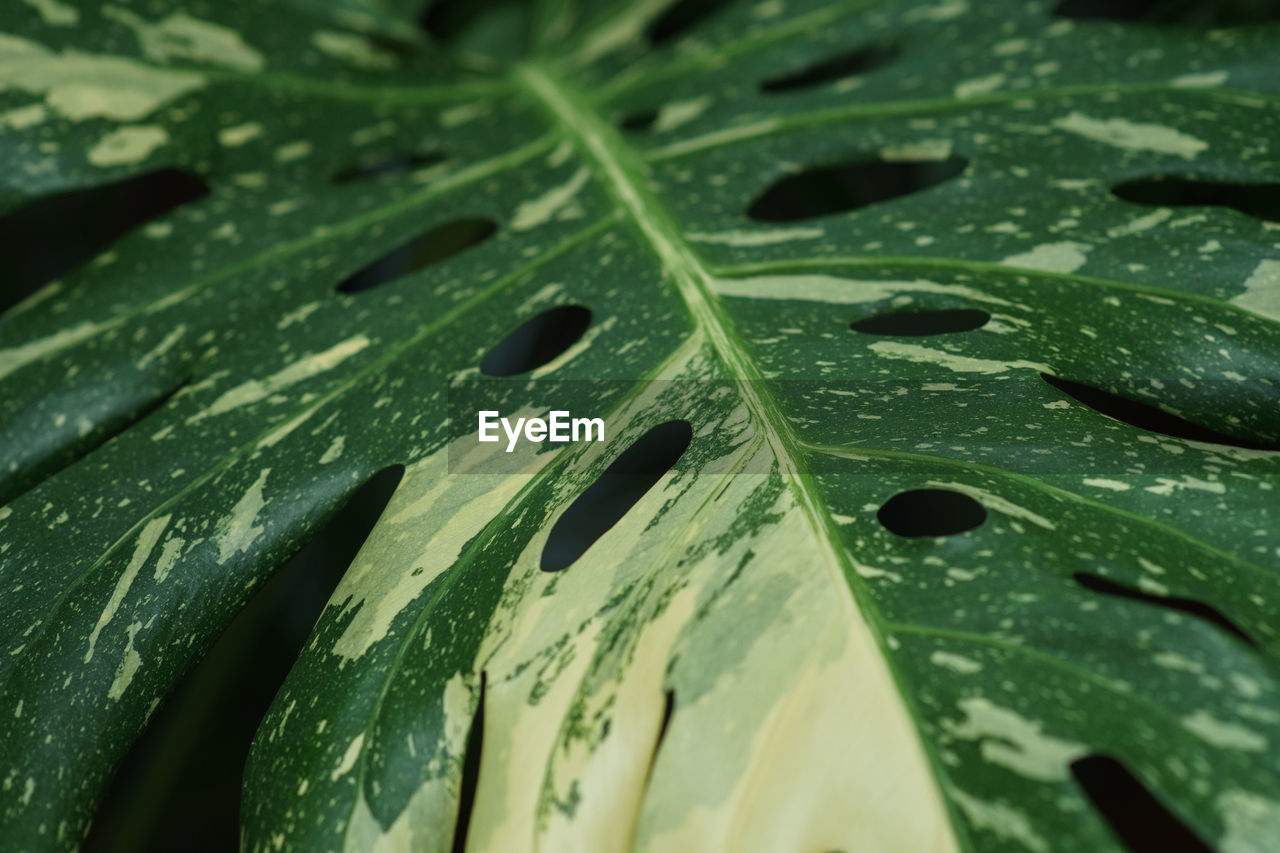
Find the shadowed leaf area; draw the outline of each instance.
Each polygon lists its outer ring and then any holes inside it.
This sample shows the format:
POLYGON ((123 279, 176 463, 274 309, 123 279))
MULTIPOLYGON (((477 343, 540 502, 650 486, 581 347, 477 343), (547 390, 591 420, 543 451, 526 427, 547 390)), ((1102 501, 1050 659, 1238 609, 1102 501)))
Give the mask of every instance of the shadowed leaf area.
POLYGON ((1054 9, 1054 14, 1062 18, 1085 20, 1106 20, 1176 26, 1201 29, 1255 25, 1280 20, 1280 10, 1272 0, 1152 0, 1061 0, 1054 9))
POLYGON ((43 197, 4 215, 0 222, 0 257, 4 258, 5 271, 0 296, 0 310, 7 310, 55 279, 72 271, 131 230, 207 194, 208 186, 192 173, 171 169, 161 169, 101 185, 43 197))

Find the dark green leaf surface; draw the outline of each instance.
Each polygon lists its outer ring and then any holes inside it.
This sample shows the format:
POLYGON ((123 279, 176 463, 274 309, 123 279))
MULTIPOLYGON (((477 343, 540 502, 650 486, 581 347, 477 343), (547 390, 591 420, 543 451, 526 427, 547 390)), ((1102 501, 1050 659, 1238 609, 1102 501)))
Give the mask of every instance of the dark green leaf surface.
MULTIPOLYGON (((6 313, 0 332, 0 779, 6 849, 73 849, 113 769, 160 702, 262 581, 377 470, 402 462, 405 477, 263 722, 246 768, 242 833, 247 850, 450 850, 470 729, 483 700, 484 740, 466 841, 473 850, 1123 850, 1070 766, 1093 754, 1119 759, 1190 832, 1227 853, 1270 849, 1279 835, 1280 452, 1280 412, 1280 231, 1264 209, 1122 201, 1111 187, 1160 176, 1231 185, 1280 182, 1280 24, 1215 29, 1054 17, 1052 2, 729 2, 656 48, 643 35, 666 2, 539 3, 526 19, 530 56, 458 54, 417 34, 414 3, 366 0, 105 3, 4 0, 0 46, 0 210, 165 167, 199 174, 211 194, 148 223, 6 313), (477 377, 483 356, 528 318, 570 303, 590 308, 594 320, 578 344, 531 374, 560 407, 608 411, 608 443, 522 449, 496 474, 448 415, 448 389, 477 377), (657 423, 688 419, 695 437, 677 465, 568 570, 545 574, 538 562, 554 522, 621 452, 657 423), (783 222, 746 214, 784 176, 845 163, 962 163, 961 174, 861 209, 783 222), (437 263, 366 290, 339 292, 340 284, 416 236, 460 219, 496 222, 494 235, 437 263), (944 489, 977 500, 986 521, 955 536, 901 538, 877 518, 891 496, 914 489, 944 489), (1249 447, 1171 437, 1109 418, 1042 378, 1042 373, 1148 403, 1249 447), (924 336, 870 335, 849 325, 880 314, 955 309, 991 315, 979 329, 924 336), (760 85, 878 44, 890 58, 866 73, 778 91, 760 85), (618 120, 653 110, 650 127, 620 132, 618 120), (412 157, 425 164, 379 172, 371 166, 412 157)), ((492 403, 505 414, 538 414, 531 384, 512 381, 492 403)))

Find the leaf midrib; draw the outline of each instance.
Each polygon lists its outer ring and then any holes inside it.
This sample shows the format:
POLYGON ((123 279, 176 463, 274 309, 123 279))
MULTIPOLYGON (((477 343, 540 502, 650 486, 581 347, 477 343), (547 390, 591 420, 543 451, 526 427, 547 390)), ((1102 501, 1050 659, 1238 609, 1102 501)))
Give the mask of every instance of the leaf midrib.
MULTIPOLYGON (((643 184, 643 172, 635 155, 619 142, 613 129, 585 105, 585 99, 541 65, 531 64, 518 67, 516 77, 552 116, 583 155, 590 160, 598 179, 621 207, 661 261, 693 319, 734 380, 738 380, 746 406, 765 435, 786 480, 791 483, 824 550, 829 568, 836 569, 845 565, 834 545, 811 481, 806 476, 799 441, 767 389, 764 376, 711 288, 712 275, 692 250, 663 206, 643 184)), ((847 581, 843 572, 833 571, 833 580, 847 581)))
POLYGON ((592 108, 592 103, 543 64, 532 62, 516 66, 512 75, 590 163, 597 180, 624 211, 661 262, 699 329, 740 389, 744 403, 771 448, 781 476, 793 494, 812 531, 833 588, 849 590, 850 596, 838 596, 839 604, 851 623, 862 625, 874 643, 904 711, 913 726, 918 748, 928 767, 939 807, 944 810, 958 847, 965 833, 952 802, 942 791, 946 772, 921 726, 922 715, 891 655, 884 623, 856 569, 854 557, 841 542, 831 516, 806 465, 802 445, 770 391, 764 376, 713 289, 714 276, 683 236, 669 212, 646 185, 644 162, 623 142, 614 128, 592 108))

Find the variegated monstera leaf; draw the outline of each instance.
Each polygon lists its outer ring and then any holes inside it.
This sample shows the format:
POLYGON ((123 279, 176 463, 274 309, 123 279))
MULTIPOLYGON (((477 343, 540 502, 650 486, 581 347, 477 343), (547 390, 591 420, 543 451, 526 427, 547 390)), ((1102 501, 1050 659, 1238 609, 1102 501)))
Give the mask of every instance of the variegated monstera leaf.
POLYGON ((72 191, 115 186, 111 220, 148 181, 190 201, 144 223, 8 310, 0 327, 0 582, 3 847, 69 850, 83 837, 108 778, 151 714, 256 588, 376 471, 405 466, 396 494, 327 605, 254 741, 244 777, 242 832, 248 850, 489 850, 1029 851, 1123 849, 1116 790, 1148 791, 1148 823, 1231 852, 1273 849, 1280 836, 1280 453, 1280 27, 1271 4, 1017 0, 621 0, 491 4, 447 43, 415 28, 416 0, 3 0, 0 42, 0 196, 9 250, 73 243, 82 221, 59 212, 72 191), (541 366, 491 387, 493 409, 526 416, 554 406, 608 416, 608 440, 477 454, 472 421, 448 415, 451 396, 529 319, 541 366), (549 541, 573 504, 636 442, 632 461, 660 479, 581 555, 546 564, 549 541))

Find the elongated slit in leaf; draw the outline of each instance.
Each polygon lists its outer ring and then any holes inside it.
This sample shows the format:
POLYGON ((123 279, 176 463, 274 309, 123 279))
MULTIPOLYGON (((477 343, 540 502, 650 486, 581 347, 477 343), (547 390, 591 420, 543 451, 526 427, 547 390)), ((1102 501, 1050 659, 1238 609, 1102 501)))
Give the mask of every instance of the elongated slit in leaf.
POLYGON ((747 210, 748 217, 763 222, 790 222, 848 212, 925 190, 959 176, 966 169, 968 160, 953 156, 944 160, 886 161, 877 159, 853 161, 841 164, 817 166, 779 179, 756 197, 747 210))
POLYGON ((884 527, 896 535, 911 538, 947 536, 961 533, 978 527, 986 520, 986 509, 975 499, 959 492, 945 489, 926 488, 902 492, 893 496, 881 506, 876 516, 884 527))
POLYGON ((1214 624, 1240 638, 1250 645, 1257 646, 1249 635, 1219 610, 1201 601, 1187 598, 1152 594, 1119 583, 1104 577, 1088 573, 1075 573, 1072 578, 1083 587, 1095 592, 1147 603, 1183 613, 1214 624))
POLYGON ((176 169, 160 169, 99 186, 43 197, 0 217, 0 258, 5 266, 0 294, 0 311, 8 310, 44 285, 72 271, 100 253, 103 249, 139 226, 209 194, 209 186, 194 173, 176 169))
POLYGON ((729 5, 729 0, 678 0, 666 7, 650 24, 646 30, 646 35, 650 42, 655 45, 681 37, 698 26, 719 11, 729 5))
POLYGON ((77 435, 72 444, 56 449, 24 471, 20 467, 17 474, 9 472, 0 475, 0 506, 10 502, 40 483, 50 479, 145 420, 171 400, 174 396, 192 381, 188 376, 155 396, 138 402, 131 407, 107 416, 82 435, 77 435))
MULTIPOLYGON (((391 465, 370 476, 308 540, 255 591, 192 670, 179 682, 115 771, 100 805, 84 849, 90 853, 126 850, 159 850, 179 838, 199 838, 206 849, 238 849, 240 793, 244 762, 261 723, 339 581, 388 504, 404 473, 403 465, 391 465)), ((179 559, 166 583, 186 583, 183 559, 179 559)))
POLYGON ((459 786, 459 799, 454 831, 452 849, 453 853, 465 853, 470 821, 473 810, 481 766, 484 736, 485 714, 485 703, 487 688, 487 673, 482 671, 480 675, 479 694, 475 711, 465 744, 462 774, 459 786))
POLYGON ((438 225, 398 247, 350 276, 338 285, 337 291, 347 293, 360 292, 400 278, 446 260, 491 237, 496 231, 496 224, 490 219, 478 217, 463 217, 438 225))
POLYGON ((1120 841, 1133 853, 1211 853, 1211 849, 1175 815, 1167 809, 1125 765, 1108 755, 1092 754, 1071 762, 1070 769, 1075 780, 1120 841))
POLYGON ((485 356, 481 364, 481 372, 489 376, 504 377, 525 373, 552 361, 570 348, 579 340, 591 323, 592 315, 591 310, 579 305, 566 305, 547 310, 530 319, 510 333, 485 356))
POLYGON ((1225 445, 1257 450, 1280 450, 1278 443, 1252 440, 1224 434, 1147 404, 1081 383, 1042 373, 1041 377, 1046 383, 1100 414, 1146 431, 1198 442, 1225 445))
POLYGON ((902 312, 870 316, 851 323, 850 328, 861 333, 885 336, 926 336, 975 330, 986 324, 990 320, 991 314, 977 309, 950 309, 948 310, 902 312))
POLYGON ((761 91, 768 93, 777 93, 811 88, 830 82, 868 73, 892 62, 899 54, 899 48, 893 44, 873 44, 821 60, 792 73, 768 79, 760 84, 761 91))
POLYGON ((332 179, 334 183, 344 183, 368 179, 421 168, 442 162, 446 156, 443 152, 435 151, 423 153, 401 153, 378 158, 371 158, 359 161, 335 174, 332 179))
POLYGON ((1223 2, 1219 0, 1061 0, 1053 10, 1054 17, 1084 20, 1102 20, 1203 29, 1256 25, 1280 19, 1280 5, 1268 0, 1242 0, 1238 2, 1223 2))
POLYGON ((686 420, 673 420, 654 426, 614 460, 595 482, 574 501, 553 526, 541 555, 541 570, 558 571, 570 566, 598 539, 619 521, 634 504, 640 500, 683 455, 692 440, 692 428, 686 420))
POLYGON ((647 779, 651 777, 668 730, 674 712, 675 702, 674 690, 669 689, 665 691, 662 716, 653 749, 647 774, 647 779))
POLYGON ((1124 182, 1113 187, 1111 193, 1124 201, 1160 207, 1226 207, 1246 215, 1273 222, 1280 221, 1280 183, 1232 183, 1187 177, 1162 175, 1124 182))

